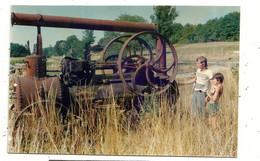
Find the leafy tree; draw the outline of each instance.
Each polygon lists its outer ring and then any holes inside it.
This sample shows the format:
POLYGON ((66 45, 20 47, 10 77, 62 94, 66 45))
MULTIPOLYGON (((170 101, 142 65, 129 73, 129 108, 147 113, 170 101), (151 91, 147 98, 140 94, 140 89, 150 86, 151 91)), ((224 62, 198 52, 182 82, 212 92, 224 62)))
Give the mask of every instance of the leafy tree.
POLYGON ((216 40, 216 36, 214 36, 212 36, 215 32, 215 35, 216 35, 216 31, 215 31, 216 27, 217 19, 212 19, 208 21, 207 22, 207 23, 201 27, 200 35, 202 38, 204 42, 208 42, 216 40))
POLYGON ((220 33, 220 35, 221 39, 223 39, 228 40, 235 41, 239 40, 240 28, 240 14, 237 12, 233 12, 231 13, 230 13, 219 20, 221 25, 222 31, 224 31, 220 33))
POLYGON ((201 42, 220 41, 237 41, 239 40, 240 20, 240 16, 239 12, 232 12, 234 13, 230 13, 225 16, 218 19, 217 18, 209 20, 203 25, 200 24, 196 27, 195 32, 195 39, 197 42, 201 42))
POLYGON ((80 40, 74 35, 72 35, 66 38, 66 40, 63 40, 57 41, 53 49, 51 47, 44 49, 45 53, 45 54, 49 55, 51 51, 52 54, 50 55, 60 55, 71 56, 77 58, 83 58, 84 56, 84 51, 86 50, 90 50, 91 43, 92 44, 93 44, 95 40, 94 33, 92 30, 84 30, 82 40, 80 40))
MULTIPOLYGON (((63 40, 57 41, 55 45, 53 50, 54 54, 52 55, 60 55, 71 56, 77 58, 84 58, 84 51, 88 50, 89 52, 90 50, 90 45, 94 43, 95 39, 93 30, 84 30, 82 40, 80 40, 74 35, 72 35, 66 38, 66 40, 63 40)), ((46 49, 46 51, 50 51, 52 49, 46 49)))
POLYGON ((195 34, 194 39, 195 42, 202 42, 205 40, 199 35, 203 35, 202 34, 201 32, 204 30, 202 30, 203 26, 202 24, 198 24, 195 29, 194 34, 195 34))
MULTIPOLYGON (((105 47, 108 42, 113 39, 119 36, 126 35, 132 35, 135 33, 118 32, 114 32, 106 31, 104 32, 104 36, 103 38, 99 40, 98 44, 104 47, 105 47)), ((143 23, 147 23, 147 20, 140 16, 134 15, 134 16, 126 14, 122 14, 116 19, 114 20, 119 21, 123 21, 134 22, 143 23)), ((109 49, 111 50, 107 51, 108 55, 106 56, 111 55, 118 54, 123 44, 121 43, 114 43, 109 49)), ((134 51, 132 52, 137 52, 135 51, 139 50, 139 44, 138 46, 137 42, 132 42, 134 43, 130 44, 131 47, 135 47, 133 49, 134 51)), ((146 40, 149 38, 147 37, 141 37, 146 40)), ((128 38, 123 38, 125 39, 121 39, 121 40, 125 40, 128 38)))
POLYGON ((126 33, 121 33, 115 32, 105 31, 104 33, 104 37, 99 40, 98 44, 99 44, 103 47, 105 47, 108 42, 114 38, 124 34, 126 33))
POLYGON ((173 30, 173 23, 176 18, 178 15, 178 14, 175 7, 169 6, 157 6, 153 8, 154 10, 154 14, 150 17, 152 21, 152 22, 157 24, 158 32, 165 36, 169 38, 170 37, 172 36, 174 31, 173 30))
POLYGON ((84 30, 83 33, 83 38, 82 42, 83 44, 84 58, 87 59, 87 58, 90 53, 91 47, 91 43, 92 45, 95 41, 94 32, 93 30, 84 30))
POLYGON ((196 26, 194 25, 192 25, 188 23, 188 24, 185 25, 182 31, 182 33, 183 37, 181 39, 183 43, 190 43, 194 42, 195 34, 195 30, 196 26))
POLYGON ((55 56, 56 55, 61 55, 70 56, 78 58, 83 58, 84 54, 83 55, 83 50, 84 46, 83 42, 78 39, 75 35, 72 35, 68 37, 66 38, 68 39, 64 40, 57 41, 54 47, 55 56))
MULTIPOLYGON (((104 47, 109 41, 116 37, 123 35, 133 35, 133 33, 117 32, 106 31, 104 32, 104 36, 101 40, 100 38, 98 45, 99 44, 104 47)), ((114 20, 119 21, 123 21, 134 22, 143 23, 147 23, 147 20, 140 16, 136 15, 134 15, 122 14, 116 19, 114 20)))
POLYGON ((78 58, 82 58, 84 57, 84 53, 82 52, 84 52, 83 48, 84 50, 84 46, 83 42, 78 39, 75 35, 70 35, 72 36, 67 37, 66 42, 67 54, 65 55, 71 55, 73 57, 78 58))
POLYGON ((223 29, 219 30, 220 29, 219 25, 219 21, 216 17, 215 19, 209 20, 206 25, 206 27, 207 27, 205 31, 208 33, 206 33, 207 35, 207 41, 217 41, 219 36, 219 32, 223 31, 223 29))
POLYGON ((84 43, 93 44, 95 41, 94 31, 92 30, 85 30, 83 31, 83 35, 82 42, 84 43))
POLYGON ((68 48, 66 46, 66 41, 64 40, 59 40, 61 41, 57 41, 54 47, 55 55, 60 55, 58 56, 66 55, 68 51, 68 48))
POLYGON ((172 27, 173 29, 173 33, 170 37, 169 39, 171 42, 172 43, 177 43, 182 37, 182 32, 183 28, 182 24, 178 23, 174 23, 172 27))
POLYGON ((115 20, 118 21, 123 21, 134 22, 143 23, 147 23, 147 20, 144 18, 140 16, 136 15, 131 16, 131 15, 126 14, 122 14, 115 20))
POLYGON ((55 52, 54 47, 50 46, 49 47, 43 48, 43 55, 44 55, 48 58, 55 55, 55 52))
POLYGON ((11 43, 10 46, 10 56, 13 57, 24 57, 28 55, 30 55, 30 53, 28 49, 24 46, 17 43, 11 43))

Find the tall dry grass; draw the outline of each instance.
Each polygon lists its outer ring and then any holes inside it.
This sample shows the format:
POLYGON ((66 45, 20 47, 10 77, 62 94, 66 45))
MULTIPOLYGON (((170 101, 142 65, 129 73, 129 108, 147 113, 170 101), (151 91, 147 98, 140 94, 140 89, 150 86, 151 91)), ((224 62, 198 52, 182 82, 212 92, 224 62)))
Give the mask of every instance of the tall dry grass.
MULTIPOLYGON (((234 72, 234 68, 229 67, 228 70, 221 71, 224 75, 224 91, 219 101, 220 109, 218 115, 218 130, 215 132, 212 128, 207 118, 201 121, 197 118, 193 119, 189 116, 190 111, 192 90, 192 85, 183 86, 179 87, 180 92, 180 96, 176 104, 173 106, 163 98, 159 101, 156 97, 146 98, 146 102, 141 108, 141 113, 138 114, 134 111, 123 111, 124 104, 118 104, 116 98, 109 99, 100 106, 91 103, 90 96, 83 95, 77 99, 78 107, 72 107, 74 113, 68 112, 66 116, 60 114, 59 109, 55 108, 55 96, 48 96, 50 101, 44 102, 39 96, 39 103, 29 107, 17 121, 14 128, 15 113, 11 110, 9 116, 9 131, 10 139, 8 145, 8 151, 11 153, 37 153, 60 154, 92 154, 123 155, 145 155, 168 156, 204 156, 237 157, 238 96, 238 71, 234 72), (91 108, 94 105, 95 109, 91 108)), ((222 42, 216 43, 190 44, 176 47, 178 54, 179 62, 194 62, 197 57, 203 55, 207 57, 209 61, 228 62, 238 61, 238 54, 233 51, 239 50, 239 42, 222 42)), ((179 74, 195 71, 197 65, 181 65, 179 69, 179 74)), ((49 59, 48 69, 57 69, 60 64, 60 58, 55 59, 49 59)), ((180 82, 182 78, 178 78, 176 82, 180 82)), ((89 89, 87 93, 92 93, 89 89)))
MULTIPOLYGON (((145 155, 168 156, 207 156, 230 157, 237 157, 237 151, 238 97, 238 82, 233 76, 230 70, 223 72, 225 77, 224 84, 224 92, 220 99, 220 110, 218 114, 218 129, 215 133, 207 119, 201 121, 198 118, 192 119, 189 114, 190 110, 192 86, 184 86, 180 87, 180 97, 176 104, 172 106, 163 98, 159 101, 155 97, 148 100, 141 108, 141 112, 138 114, 134 112, 127 112, 121 109, 115 98, 106 101, 102 107, 95 110, 89 107, 92 105, 87 98, 83 97, 78 99, 78 112, 70 113, 63 117, 55 107, 54 99, 49 102, 36 105, 30 112, 26 113, 17 121, 19 126, 13 131, 9 130, 9 133, 12 138, 9 142, 8 148, 10 153, 27 153, 72 154, 91 154, 122 155, 145 155), (178 109, 174 112, 174 108, 178 109)), ((9 129, 13 128, 14 115, 10 112, 9 129)))

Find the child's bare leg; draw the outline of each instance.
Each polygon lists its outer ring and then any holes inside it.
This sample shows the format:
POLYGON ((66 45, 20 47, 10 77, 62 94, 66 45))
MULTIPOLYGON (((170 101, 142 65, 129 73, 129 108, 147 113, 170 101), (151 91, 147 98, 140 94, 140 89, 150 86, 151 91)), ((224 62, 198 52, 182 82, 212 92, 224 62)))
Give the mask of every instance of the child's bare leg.
POLYGON ((209 122, 211 125, 212 127, 212 116, 209 116, 209 122))
POLYGON ((215 116, 211 117, 211 123, 214 130, 218 129, 217 128, 217 123, 216 125, 217 117, 218 116, 215 116))

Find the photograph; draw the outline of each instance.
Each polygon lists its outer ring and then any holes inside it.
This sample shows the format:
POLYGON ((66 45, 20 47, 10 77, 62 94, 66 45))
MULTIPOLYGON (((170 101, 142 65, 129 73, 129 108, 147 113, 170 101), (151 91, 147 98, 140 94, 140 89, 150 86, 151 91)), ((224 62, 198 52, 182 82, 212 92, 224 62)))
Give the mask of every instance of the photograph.
POLYGON ((40 5, 10 5, 10 24, 9 72, 7 154, 52 154, 132 156, 180 157, 215 157, 236 158, 238 154, 238 114, 240 66, 240 6, 145 5, 141 6, 96 6, 40 5))

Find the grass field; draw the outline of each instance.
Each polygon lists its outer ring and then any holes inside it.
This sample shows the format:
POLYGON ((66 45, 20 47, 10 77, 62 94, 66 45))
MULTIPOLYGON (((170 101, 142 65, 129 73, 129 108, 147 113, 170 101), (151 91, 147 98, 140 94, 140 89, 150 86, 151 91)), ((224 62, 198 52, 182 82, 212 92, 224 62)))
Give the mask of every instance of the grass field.
POLYGON ((17 63, 25 63, 24 57, 19 57, 15 58, 11 58, 10 63, 10 65, 15 65, 17 63))
MULTIPOLYGON (((238 66, 232 67, 227 64, 230 62, 238 62, 239 42, 221 42, 219 43, 194 44, 178 46, 176 48, 180 62, 194 62, 197 56, 203 55, 207 57, 209 62, 227 62, 225 69, 221 71, 224 75, 224 91, 219 103, 221 108, 218 114, 218 130, 214 131, 211 127, 207 119, 201 121, 198 119, 192 120, 190 116, 190 106, 192 89, 192 85, 179 87, 180 92, 180 96, 176 104, 172 106, 164 99, 159 102, 155 98, 153 101, 142 106, 142 108, 146 108, 146 112, 139 114, 139 119, 135 124, 131 124, 136 117, 136 113, 129 114, 120 109, 113 98, 104 105, 106 108, 93 111, 85 106, 87 105, 79 104, 80 111, 77 115, 72 117, 70 113, 66 116, 69 118, 64 121, 56 110, 52 101, 38 106, 42 115, 41 120, 36 116, 39 111, 33 111, 29 114, 24 116, 17 129, 13 131, 14 114, 10 111, 9 118, 9 129, 10 138, 8 148, 9 153, 37 153, 60 154, 73 154, 130 155, 182 156, 204 156, 233 157, 237 157, 237 147, 238 105, 238 66), (174 114, 174 109, 178 110, 174 114), (48 110, 43 110, 48 107, 48 110)), ((196 71, 196 64, 179 65, 179 70, 178 74, 188 73, 196 71)), ((177 82, 189 79, 189 76, 185 77, 177 78, 177 82)), ((51 60, 48 62, 54 62, 56 60, 51 60)), ((57 64, 53 63, 53 67, 57 64)))

